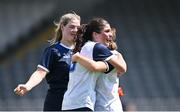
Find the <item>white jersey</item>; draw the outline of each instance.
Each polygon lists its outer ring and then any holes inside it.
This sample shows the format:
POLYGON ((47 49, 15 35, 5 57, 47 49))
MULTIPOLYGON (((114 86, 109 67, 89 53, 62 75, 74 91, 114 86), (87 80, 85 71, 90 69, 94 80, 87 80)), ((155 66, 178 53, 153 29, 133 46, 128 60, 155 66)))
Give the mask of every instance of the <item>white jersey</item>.
POLYGON ((112 71, 106 74, 101 75, 98 79, 97 81, 96 90, 96 96, 95 111, 105 111, 118 112, 122 112, 123 110, 122 111, 122 106, 120 98, 118 92, 119 82, 119 78, 117 76, 117 72, 114 68, 112 71))
MULTIPOLYGON (((85 107, 87 107, 93 110, 94 110, 95 100, 96 102, 96 96, 95 89, 97 78, 103 73, 92 72, 87 69, 79 64, 79 63, 74 64, 73 70, 72 68, 70 71, 69 81, 68 84, 68 88, 64 95, 64 97, 62 105, 62 110, 68 110, 80 108, 85 107)), ((108 49, 108 48, 103 45, 99 43, 91 42, 93 41, 88 41, 82 48, 80 54, 96 61, 100 61, 111 59, 112 55, 113 56, 111 52, 108 49)))

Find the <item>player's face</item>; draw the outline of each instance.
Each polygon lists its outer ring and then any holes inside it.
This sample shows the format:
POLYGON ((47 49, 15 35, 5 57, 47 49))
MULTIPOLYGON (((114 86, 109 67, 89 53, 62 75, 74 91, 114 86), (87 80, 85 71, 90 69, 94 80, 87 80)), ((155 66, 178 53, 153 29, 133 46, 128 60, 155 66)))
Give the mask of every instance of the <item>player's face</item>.
POLYGON ((78 27, 80 27, 80 20, 76 19, 73 19, 70 21, 69 22, 67 25, 63 26, 62 26, 61 30, 62 28, 62 38, 67 41, 72 42, 74 41, 74 37, 75 37, 78 30, 78 27))
POLYGON ((106 24, 104 28, 102 29, 101 33, 98 34, 98 42, 99 42, 107 46, 109 45, 109 42, 112 37, 112 35, 111 28, 109 24, 106 24))

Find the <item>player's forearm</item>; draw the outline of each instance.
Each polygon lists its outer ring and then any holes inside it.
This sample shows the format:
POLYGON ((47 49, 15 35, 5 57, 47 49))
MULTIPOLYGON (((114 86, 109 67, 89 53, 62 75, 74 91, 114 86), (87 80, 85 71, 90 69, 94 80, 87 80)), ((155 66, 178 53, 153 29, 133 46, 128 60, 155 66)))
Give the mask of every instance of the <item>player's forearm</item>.
POLYGON ((86 68, 91 71, 98 72, 105 72, 107 68, 107 65, 103 62, 99 61, 97 62, 95 61, 80 55, 79 55, 76 61, 77 62, 86 68))
POLYGON ((27 82, 26 85, 29 89, 30 90, 37 85, 43 80, 46 75, 46 72, 45 71, 37 70, 31 75, 31 76, 27 82))
POLYGON ((127 65, 122 55, 119 53, 117 59, 118 57, 118 61, 121 67, 122 68, 117 71, 119 75, 124 74, 127 70, 127 65))
POLYGON ((115 56, 111 59, 109 61, 116 69, 118 73, 118 74, 122 74, 126 72, 127 68, 127 66, 122 56, 122 55, 118 56, 115 56))

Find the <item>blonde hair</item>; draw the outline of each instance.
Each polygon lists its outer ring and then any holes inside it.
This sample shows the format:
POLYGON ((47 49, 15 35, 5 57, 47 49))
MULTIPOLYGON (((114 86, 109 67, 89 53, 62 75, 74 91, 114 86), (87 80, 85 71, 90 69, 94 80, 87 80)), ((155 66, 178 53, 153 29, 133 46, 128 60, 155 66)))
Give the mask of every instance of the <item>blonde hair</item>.
POLYGON ((74 19, 78 19, 80 22, 81 19, 79 15, 78 15, 73 11, 65 14, 61 17, 59 22, 58 23, 54 22, 54 23, 57 28, 55 30, 55 35, 53 39, 49 41, 51 45, 57 42, 57 41, 61 41, 62 37, 62 32, 61 27, 62 25, 65 26, 72 20, 74 19))

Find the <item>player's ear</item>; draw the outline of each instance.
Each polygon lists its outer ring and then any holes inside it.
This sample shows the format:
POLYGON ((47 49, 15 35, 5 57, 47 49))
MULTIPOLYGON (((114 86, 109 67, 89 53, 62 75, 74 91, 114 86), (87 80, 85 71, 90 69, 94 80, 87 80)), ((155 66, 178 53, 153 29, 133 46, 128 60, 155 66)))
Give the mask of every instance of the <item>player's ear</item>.
POLYGON ((65 26, 61 24, 60 27, 62 31, 64 27, 65 26))
POLYGON ((97 40, 98 36, 98 33, 97 32, 93 32, 92 35, 93 39, 96 40, 97 40))

